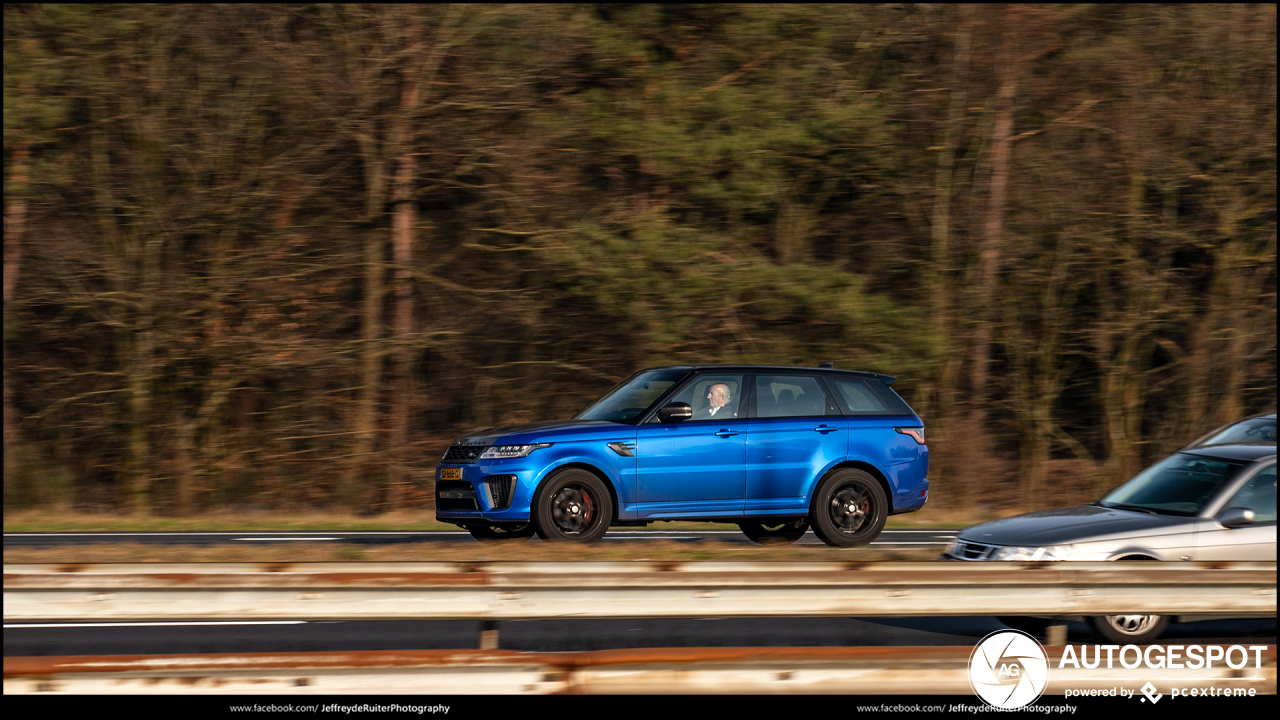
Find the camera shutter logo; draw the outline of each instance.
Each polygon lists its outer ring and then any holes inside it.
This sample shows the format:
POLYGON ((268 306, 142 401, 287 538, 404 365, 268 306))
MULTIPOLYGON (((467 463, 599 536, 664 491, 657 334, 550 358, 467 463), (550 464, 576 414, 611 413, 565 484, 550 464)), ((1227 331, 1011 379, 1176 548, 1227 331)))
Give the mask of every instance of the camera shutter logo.
POLYGON ((1007 630, 991 633, 975 646, 969 661, 969 680, 974 693, 988 704, 1001 709, 1014 709, 1026 706, 1040 697, 1048 684, 1049 666, 1047 655, 1040 643, 1029 635, 1018 631, 1007 630))

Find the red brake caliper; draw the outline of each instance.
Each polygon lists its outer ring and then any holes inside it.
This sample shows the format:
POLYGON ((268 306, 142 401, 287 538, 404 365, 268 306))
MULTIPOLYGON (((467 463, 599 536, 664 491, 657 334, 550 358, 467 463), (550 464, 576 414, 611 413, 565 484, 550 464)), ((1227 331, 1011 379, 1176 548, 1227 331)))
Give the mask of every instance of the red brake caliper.
POLYGON ((593 502, 585 490, 581 493, 586 506, 586 510, 583 516, 583 521, 584 525, 590 524, 594 511, 594 506, 593 502))

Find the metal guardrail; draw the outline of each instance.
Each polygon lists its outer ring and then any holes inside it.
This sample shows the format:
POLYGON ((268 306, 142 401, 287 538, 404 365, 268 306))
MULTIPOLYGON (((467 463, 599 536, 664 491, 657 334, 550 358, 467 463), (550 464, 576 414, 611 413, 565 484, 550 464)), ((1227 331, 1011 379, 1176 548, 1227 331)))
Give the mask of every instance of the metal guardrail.
MULTIPOLYGON (((285 695, 375 693, 414 694, 677 694, 684 693, 783 694, 968 695, 971 691, 967 674, 970 647, 879 647, 871 648, 719 648, 639 649, 567 653, 461 650, 385 651, 280 654, 35 657, 4 658, 4 694, 195 694, 200 693, 285 695)), ((1220 664, 1213 669, 1116 669, 1099 678, 1098 670, 1057 667, 1063 648, 1046 648, 1051 662, 1047 695, 1062 695, 1065 690, 1112 690, 1118 686, 1134 692, 1148 681, 1163 694, 1174 688, 1238 688, 1265 695, 1276 693, 1276 645, 1260 651, 1261 667, 1252 662, 1237 670, 1220 664)))
POLYGON ((1276 563, 727 563, 721 562, 497 563, 5 565, 4 570, 4 617, 6 621, 185 619, 472 619, 649 617, 890 616, 1167 614, 1272 615, 1276 613, 1276 563))

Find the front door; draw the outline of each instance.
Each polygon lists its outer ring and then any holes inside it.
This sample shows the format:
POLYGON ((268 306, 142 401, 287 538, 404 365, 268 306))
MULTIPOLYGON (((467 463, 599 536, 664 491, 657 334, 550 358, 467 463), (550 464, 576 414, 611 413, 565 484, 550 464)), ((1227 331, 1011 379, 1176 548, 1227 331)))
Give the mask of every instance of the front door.
POLYGON ((745 452, 748 422, 741 416, 743 384, 742 374, 704 374, 695 377, 668 402, 686 402, 693 408, 693 418, 684 421, 664 422, 657 418, 639 427, 637 435, 637 493, 639 518, 688 517, 738 517, 742 515, 745 484, 745 452))
POLYGON ((1223 509, 1238 507, 1254 511, 1255 519, 1253 524, 1235 528, 1225 528, 1216 519, 1207 519, 1201 523, 1200 532, 1196 533, 1197 547, 1197 561, 1249 561, 1276 562, 1277 515, 1276 464, 1260 470, 1237 491, 1223 509))

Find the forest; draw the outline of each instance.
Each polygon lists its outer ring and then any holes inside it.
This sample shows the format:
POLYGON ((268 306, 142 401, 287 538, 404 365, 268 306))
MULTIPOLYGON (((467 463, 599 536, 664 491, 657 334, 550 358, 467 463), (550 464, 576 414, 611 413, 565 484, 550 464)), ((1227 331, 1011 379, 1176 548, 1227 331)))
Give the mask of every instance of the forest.
POLYGON ((655 5, 5 4, 4 19, 4 507, 49 507, 138 515, 190 515, 221 508, 334 509, 367 515, 431 505, 434 469, 447 443, 469 429, 571 416, 634 370, 671 363, 836 364, 890 375, 929 430, 933 505, 1033 509, 1093 498, 1220 423, 1276 408, 1276 5, 1155 5, 655 5))

